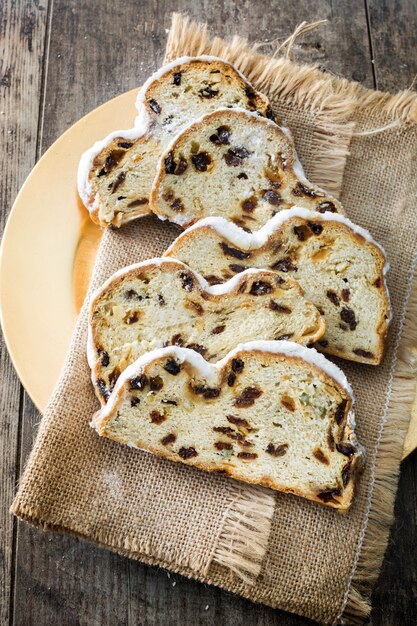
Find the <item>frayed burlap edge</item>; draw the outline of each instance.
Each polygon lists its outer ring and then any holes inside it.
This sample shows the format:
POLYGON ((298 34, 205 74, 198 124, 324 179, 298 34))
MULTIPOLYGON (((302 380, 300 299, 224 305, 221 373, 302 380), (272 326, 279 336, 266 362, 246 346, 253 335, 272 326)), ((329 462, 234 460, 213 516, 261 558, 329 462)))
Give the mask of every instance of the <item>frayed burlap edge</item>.
POLYGON ((394 516, 394 504, 397 488, 404 443, 411 415, 416 392, 417 360, 417 277, 413 270, 410 274, 410 293, 404 314, 396 348, 396 363, 394 363, 390 394, 387 401, 385 420, 382 426, 375 460, 373 490, 366 526, 363 531, 355 565, 345 597, 345 603, 335 623, 361 624, 371 611, 370 595, 378 577, 389 538, 390 529, 394 516))
MULTIPOLYGON (((313 169, 309 173, 312 180, 338 197, 341 191, 345 165, 352 136, 379 133, 402 124, 417 123, 417 96, 410 90, 404 90, 394 95, 367 89, 359 84, 324 73, 315 66, 294 63, 287 58, 267 56, 259 53, 260 44, 249 45, 246 40, 235 35, 229 43, 217 37, 211 40, 206 24, 192 23, 187 16, 174 13, 167 43, 166 63, 180 56, 195 56, 206 54, 222 57, 231 62, 259 89, 272 98, 282 98, 313 114, 315 118, 313 144, 317 156, 313 169), (369 116, 376 113, 387 121, 382 126, 355 133, 353 114, 365 109, 369 116)), ((411 415, 416 387, 417 357, 412 348, 417 345, 417 278, 406 306, 397 340, 389 393, 376 453, 370 502, 366 523, 360 537, 355 561, 342 606, 335 623, 361 624, 371 611, 370 595, 380 571, 393 519, 394 503, 404 442, 411 415)), ((414 267, 410 275, 410 286, 414 275, 414 267)))
POLYGON ((262 561, 266 551, 275 507, 275 498, 273 494, 261 488, 244 486, 236 486, 237 492, 236 498, 232 500, 225 512, 222 525, 214 546, 212 554, 202 574, 207 575, 213 561, 232 571, 248 585, 253 585, 260 572, 262 561))

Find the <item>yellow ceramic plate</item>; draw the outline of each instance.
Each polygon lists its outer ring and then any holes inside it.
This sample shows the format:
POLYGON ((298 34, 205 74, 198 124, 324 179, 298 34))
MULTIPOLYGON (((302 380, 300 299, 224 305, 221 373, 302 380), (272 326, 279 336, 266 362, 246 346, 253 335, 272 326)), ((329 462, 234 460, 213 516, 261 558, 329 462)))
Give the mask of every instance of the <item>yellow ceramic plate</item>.
MULTIPOLYGON (((108 102, 84 117, 61 136, 42 157, 30 174, 16 199, 6 226, 0 251, 0 315, 6 342, 15 368, 25 388, 39 410, 43 410, 54 388, 62 366, 77 316, 85 295, 101 232, 89 219, 88 213, 79 201, 76 186, 77 169, 80 155, 97 140, 117 128, 128 128, 132 126, 135 115, 134 101, 137 93, 137 88, 108 102)), ((416 405, 404 450, 406 455, 417 447, 417 408, 416 405)))
POLYGON ((63 363, 77 315, 85 294, 101 231, 88 217, 88 213, 79 200, 76 187, 77 171, 80 155, 97 140, 117 128, 128 128, 132 126, 136 111, 134 105, 136 88, 108 102, 88 114, 63 134, 40 159, 28 177, 16 199, 8 219, 0 251, 0 312, 3 331, 13 364, 26 390, 39 410, 43 410, 55 386, 63 363))

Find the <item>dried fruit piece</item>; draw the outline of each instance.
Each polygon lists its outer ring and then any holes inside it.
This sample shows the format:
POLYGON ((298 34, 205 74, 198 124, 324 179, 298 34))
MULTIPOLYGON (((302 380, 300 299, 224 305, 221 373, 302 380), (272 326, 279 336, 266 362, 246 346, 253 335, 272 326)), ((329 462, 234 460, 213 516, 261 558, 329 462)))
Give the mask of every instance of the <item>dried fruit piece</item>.
POLYGON ((235 397, 234 406, 241 408, 245 408, 251 406, 255 403, 255 400, 261 396, 263 391, 254 387, 246 387, 236 399, 235 397))
POLYGON ((278 457, 284 456, 287 452, 288 448, 288 444, 283 444, 275 445, 271 443, 269 443, 265 451, 267 453, 271 455, 271 456, 278 457))

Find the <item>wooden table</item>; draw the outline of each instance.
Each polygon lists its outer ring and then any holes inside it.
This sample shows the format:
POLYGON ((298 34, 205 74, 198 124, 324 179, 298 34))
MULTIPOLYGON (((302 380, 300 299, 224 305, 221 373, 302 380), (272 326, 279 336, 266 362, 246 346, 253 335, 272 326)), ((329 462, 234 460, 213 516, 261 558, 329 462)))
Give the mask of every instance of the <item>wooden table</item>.
MULTIPOLYGON (((294 57, 302 61, 317 61, 325 69, 378 89, 394 91, 410 86, 417 73, 417 5, 415 0, 289 0, 237 0, 205 0, 193 2, 182 0, 117 0, 109 3, 90 0, 5 0, 0 3, 0 130, 2 141, 2 172, 0 190, 0 225, 2 229, 18 189, 39 157, 57 137, 84 114, 111 97, 139 85, 161 63, 172 10, 187 11, 193 19, 208 22, 212 31, 226 37, 236 31, 252 40, 276 42, 286 37, 303 20, 329 19, 327 25, 304 36, 294 47, 294 57)), ((3 342, 0 345, 0 625, 100 625, 133 624, 163 626, 172 625, 299 625, 311 622, 254 604, 214 589, 123 558, 72 537, 43 533, 11 518, 8 512, 23 467, 35 437, 41 417, 19 383, 3 342)), ((372 626, 417 625, 417 458, 416 453, 402 464, 395 523, 388 552, 375 593, 372 626)))

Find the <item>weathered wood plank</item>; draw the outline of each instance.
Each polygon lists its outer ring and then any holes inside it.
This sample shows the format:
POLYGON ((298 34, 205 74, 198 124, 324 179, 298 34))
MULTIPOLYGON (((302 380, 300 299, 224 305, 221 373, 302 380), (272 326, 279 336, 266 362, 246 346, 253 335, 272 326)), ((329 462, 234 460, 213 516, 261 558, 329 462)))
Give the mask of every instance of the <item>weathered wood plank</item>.
POLYGON ((371 40, 375 67, 376 84, 378 89, 394 92, 411 86, 417 75, 417 3, 412 0, 366 0, 367 5, 371 40))
MULTIPOLYGON (((36 160, 36 136, 41 88, 43 54, 46 26, 46 2, 42 1, 35 3, 29 1, 15 2, 9 1, 0 3, 0 144, 2 148, 2 182, 0 186, 0 228, 2 232, 13 201, 20 187, 36 160)), ((5 625, 9 621, 14 575, 13 551, 15 540, 15 524, 9 513, 9 508, 14 495, 19 470, 16 464, 19 441, 19 427, 20 385, 9 358, 3 339, 0 339, 0 545, 0 623, 5 625)))

